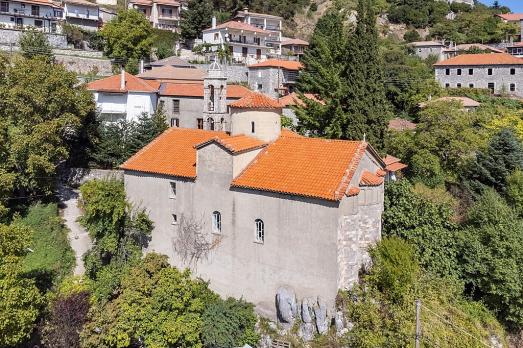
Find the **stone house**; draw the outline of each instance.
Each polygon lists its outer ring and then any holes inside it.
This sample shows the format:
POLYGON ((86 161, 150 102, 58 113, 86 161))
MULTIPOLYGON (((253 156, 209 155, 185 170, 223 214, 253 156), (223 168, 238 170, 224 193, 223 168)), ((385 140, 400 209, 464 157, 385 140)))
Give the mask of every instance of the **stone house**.
MULTIPOLYGON (((294 92, 278 99, 279 102, 282 108, 282 115, 290 119, 294 126, 298 125, 298 120, 293 107, 301 106, 305 106, 304 101, 300 99, 300 95, 294 92)), ((306 93, 305 92, 304 97, 319 103, 323 105, 324 103, 323 101, 318 99, 314 94, 306 93)))
POLYGON ((477 88, 488 89, 493 93, 505 93, 521 97, 523 97, 523 85, 522 81, 523 73, 523 59, 504 53, 486 53, 484 54, 470 54, 460 55, 434 64, 436 80, 445 88, 477 88))
POLYGON ((496 17, 500 18, 503 22, 508 23, 520 23, 520 21, 523 21, 523 13, 507 13, 503 14, 495 14, 496 17))
POLYGON ((135 9, 143 13, 150 22, 154 28, 166 30, 176 31, 179 26, 181 6, 180 3, 174 0, 130 0, 128 6, 130 8, 135 9))
POLYGON ((63 0, 63 8, 64 20, 68 23, 89 31, 97 31, 101 23, 101 19, 98 5, 94 3, 90 2, 86 0, 63 0))
POLYGON ((297 56, 299 60, 303 55, 306 49, 308 48, 309 44, 307 41, 299 39, 284 38, 282 42, 281 43, 282 51, 282 55, 295 56, 297 56))
POLYGON ((253 93, 230 104, 231 124, 228 132, 171 127, 122 165, 127 197, 136 207, 144 207, 155 225, 147 251, 166 254, 173 265, 181 268, 190 267, 198 277, 210 281, 210 287, 223 296, 241 297, 255 304, 259 314, 275 318, 275 295, 280 287, 291 288, 299 299, 319 297, 333 310, 338 290, 350 288, 358 279, 360 268, 369 261, 367 249, 381 238, 381 218, 383 207, 385 164, 370 144, 363 141, 332 140, 303 137, 290 131, 281 131, 279 103, 259 93, 253 93))
POLYGON ((298 61, 293 61, 277 59, 270 59, 259 63, 248 66, 248 84, 251 89, 268 95, 274 98, 277 98, 294 92, 296 82, 298 78, 299 72, 304 66, 298 61))
POLYGON ((31 27, 44 32, 51 33, 61 33, 60 22, 63 18, 63 8, 60 2, 49 0, 0 0, 0 26, 11 29, 22 29, 31 27))
POLYGON ((436 41, 421 41, 417 42, 412 42, 407 45, 412 48, 417 56, 423 59, 426 59, 431 56, 434 56, 438 58, 438 61, 444 59, 444 53, 447 47, 444 43, 436 41))
MULTIPOLYGON (((274 40, 279 40, 276 33, 262 29, 253 25, 239 21, 229 21, 216 26, 216 18, 213 17, 211 28, 203 30, 203 42, 218 47, 223 47, 227 46, 230 51, 232 60, 237 63, 250 64, 266 60, 269 53, 274 53, 274 40)), ((210 59, 217 60, 216 55, 210 59)))
POLYGON ((124 119, 130 121, 136 121, 142 113, 147 113, 151 114, 155 112, 157 105, 157 100, 160 83, 155 81, 143 80, 128 73, 123 71, 119 74, 91 82, 87 85, 87 89, 93 91, 97 109, 102 119, 112 122, 124 119))

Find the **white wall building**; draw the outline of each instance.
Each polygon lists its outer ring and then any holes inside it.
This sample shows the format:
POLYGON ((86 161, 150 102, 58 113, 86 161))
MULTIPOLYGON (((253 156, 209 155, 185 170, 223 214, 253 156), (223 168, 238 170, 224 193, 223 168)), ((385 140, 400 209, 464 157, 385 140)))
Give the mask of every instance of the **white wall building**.
POLYGON ((129 3, 129 8, 133 8, 143 13, 153 26, 155 28, 167 30, 176 31, 179 25, 180 17, 180 3, 173 0, 131 0, 129 3))
POLYGON ((67 23, 81 27, 83 29, 93 31, 97 31, 100 23, 100 14, 98 5, 85 0, 64 0, 64 19, 67 23))
POLYGON ((142 113, 146 113, 153 114, 156 110, 158 95, 159 83, 155 81, 146 81, 122 71, 121 74, 116 75, 89 83, 87 88, 94 92, 94 97, 98 111, 102 119, 112 122, 124 119, 135 122, 142 113))
POLYGON ((248 64, 254 64, 267 59, 269 54, 276 54, 280 50, 278 44, 278 49, 274 49, 274 39, 278 40, 278 34, 259 28, 247 23, 236 21, 229 21, 216 26, 216 19, 213 17, 211 28, 203 30, 203 42, 209 44, 218 46, 227 45, 231 51, 233 61, 248 64))
POLYGON ((21 0, 17 1, 7 0, 0 0, 0 25, 6 28, 21 29, 32 27, 45 32, 56 33, 60 33, 59 23, 63 16, 62 6, 57 2, 49 0, 21 0))
POLYGON ((248 8, 244 8, 243 11, 239 11, 236 15, 234 19, 239 20, 243 22, 251 25, 258 28, 268 31, 272 34, 268 39, 267 45, 273 48, 275 55, 281 55, 282 31, 282 24, 283 18, 278 16, 271 15, 252 12, 248 12, 248 8))

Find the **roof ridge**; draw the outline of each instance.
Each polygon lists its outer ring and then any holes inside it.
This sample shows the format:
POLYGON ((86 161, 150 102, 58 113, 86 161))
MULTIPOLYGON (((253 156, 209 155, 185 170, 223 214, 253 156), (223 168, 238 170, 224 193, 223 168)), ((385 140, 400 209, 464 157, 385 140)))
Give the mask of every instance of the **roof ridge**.
POLYGON ((163 135, 167 134, 176 130, 178 128, 174 127, 170 127, 159 135, 152 141, 137 152, 126 160, 126 161, 119 166, 119 167, 123 168, 131 159, 137 158, 141 155, 149 148, 156 144, 163 135))
POLYGON ((355 170, 361 159, 362 155, 362 151, 365 151, 367 147, 367 143, 365 141, 361 141, 357 149, 355 154, 350 161, 342 179, 338 186, 334 192, 336 200, 339 200, 348 190, 344 189, 342 194, 339 193, 342 187, 346 185, 347 189, 353 176, 355 170))

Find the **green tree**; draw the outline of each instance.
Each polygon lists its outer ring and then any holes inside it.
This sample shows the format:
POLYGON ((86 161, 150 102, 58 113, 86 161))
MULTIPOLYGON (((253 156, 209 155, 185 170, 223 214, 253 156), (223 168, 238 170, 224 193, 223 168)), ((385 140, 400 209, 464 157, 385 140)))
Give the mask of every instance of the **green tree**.
POLYGON ((406 42, 410 42, 421 41, 421 36, 417 30, 413 29, 409 30, 410 31, 405 32, 404 37, 403 37, 406 42))
POLYGON ((143 14, 134 9, 119 12, 117 16, 109 22, 105 24, 100 33, 105 40, 105 52, 107 56, 125 64, 129 64, 129 70, 126 65, 126 70, 131 73, 137 73, 136 66, 128 63, 135 62, 141 59, 149 57, 154 40, 153 29, 151 24, 143 14))
POLYGON ((188 270, 182 272, 168 265, 167 256, 150 253, 123 276, 118 290, 108 302, 102 302, 95 305, 90 312, 90 321, 85 326, 81 336, 82 347, 132 347, 136 346, 159 347, 202 347, 200 338, 203 323, 202 315, 208 305, 217 300, 217 296, 210 291, 207 284, 200 280, 193 280, 188 270))
POLYGON ((181 10, 181 20, 180 25, 181 33, 181 37, 186 40, 193 40, 200 37, 203 30, 211 26, 211 21, 213 14, 213 7, 211 2, 206 0, 189 0, 187 3, 187 8, 181 10))
POLYGON ((5 225, 0 225, 0 346, 7 347, 16 345, 22 342, 29 337, 33 330, 41 308, 43 304, 43 298, 35 284, 34 280, 25 276, 22 270, 22 263, 23 257, 27 254, 30 243, 32 231, 27 227, 17 223, 9 226, 5 225))
POLYGON ((523 146, 511 129, 502 130, 492 138, 487 149, 483 151, 478 152, 475 161, 470 165, 470 171, 465 175, 466 185, 476 192, 479 192, 486 186, 492 187, 503 193, 506 189, 506 180, 516 169, 523 169, 523 146))
POLYGON ((519 330, 523 324, 523 303, 520 298, 523 291, 523 221, 516 217, 516 213, 509 207, 499 194, 492 189, 487 189, 469 212, 467 221, 463 233, 463 238, 466 242, 463 246, 463 261, 464 279, 475 298, 481 299, 498 317, 512 329, 519 330))
POLYGON ((507 191, 506 189, 507 200, 518 214, 521 218, 523 215, 523 171, 519 170, 515 170, 511 175, 507 177, 507 191))
POLYGON ((383 218, 383 235, 400 237, 408 241, 414 246, 418 260, 424 268, 442 276, 459 276, 459 271, 457 258, 459 251, 459 235, 457 231, 457 227, 453 221, 453 213, 452 208, 447 202, 436 202, 425 198, 416 193, 410 183, 406 180, 387 184, 386 189, 383 218))
POLYGON ((132 155, 144 147, 159 135, 169 128, 166 122, 166 116, 163 110, 160 107, 154 114, 142 113, 139 117, 128 144, 130 156, 132 155))
MULTIPOLYGON (((92 94, 79 84, 75 74, 67 71, 64 66, 57 64, 49 64, 47 60, 36 57, 32 59, 20 58, 11 65, 7 65, 0 75, 0 137, 2 141, 0 145, 0 175, 2 179, 0 186, 0 192, 10 197, 39 197, 53 193, 54 189, 57 165, 69 158, 71 147, 80 132, 83 120, 95 110, 92 94)), ((24 203, 24 198, 10 203, 24 203)))
POLYGON ((202 340, 205 346, 210 348, 221 347, 241 347, 247 344, 253 346, 257 345, 260 337, 255 330, 257 319, 255 314, 253 305, 242 300, 237 300, 233 298, 229 298, 225 301, 220 299, 209 305, 202 315, 203 324, 202 329, 202 340))
POLYGON ((40 57, 42 59, 47 61, 51 61, 54 59, 51 46, 48 41, 46 35, 42 32, 35 29, 31 29, 23 33, 20 38, 19 43, 22 53, 22 55, 26 58, 40 57))

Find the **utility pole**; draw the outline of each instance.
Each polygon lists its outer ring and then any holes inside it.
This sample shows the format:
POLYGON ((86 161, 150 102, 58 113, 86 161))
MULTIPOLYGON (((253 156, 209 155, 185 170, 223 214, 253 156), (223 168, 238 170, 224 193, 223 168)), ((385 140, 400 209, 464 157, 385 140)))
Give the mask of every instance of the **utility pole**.
POLYGON ((421 328, 421 321, 420 317, 421 311, 421 302, 419 299, 415 301, 416 307, 416 324, 415 343, 415 348, 420 348, 421 328))

